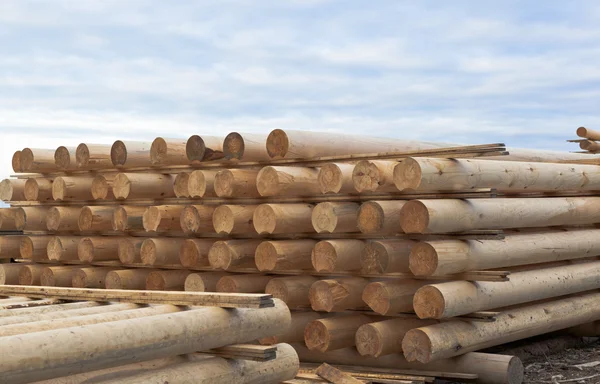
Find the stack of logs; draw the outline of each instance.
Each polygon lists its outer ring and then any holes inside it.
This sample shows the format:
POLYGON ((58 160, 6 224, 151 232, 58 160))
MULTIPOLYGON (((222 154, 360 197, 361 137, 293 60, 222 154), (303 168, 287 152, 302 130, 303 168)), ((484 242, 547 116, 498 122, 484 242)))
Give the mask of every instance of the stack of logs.
POLYGON ((302 361, 478 375, 480 383, 516 383, 522 380, 522 367, 517 358, 474 352, 488 347, 599 320, 600 256, 600 214, 600 166, 586 164, 590 155, 506 148, 501 144, 465 146, 276 129, 268 135, 231 133, 224 138, 192 135, 189 139, 156 138, 153 142, 115 142, 112 146, 82 143, 76 148, 24 149, 15 153, 12 166, 19 175, 0 184, 0 198, 12 204, 2 212, 1 230, 22 230, 25 234, 2 237, 0 258, 19 259, 20 263, 2 265, 0 283, 72 287, 253 293, 266 292, 284 301, 293 311, 290 329, 283 334, 259 340, 263 343, 293 343, 302 361))

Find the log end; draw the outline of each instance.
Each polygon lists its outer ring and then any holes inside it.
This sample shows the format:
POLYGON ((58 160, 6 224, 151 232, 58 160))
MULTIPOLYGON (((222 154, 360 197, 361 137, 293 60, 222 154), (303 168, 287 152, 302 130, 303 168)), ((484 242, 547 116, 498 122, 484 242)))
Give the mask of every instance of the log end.
POLYGON ((157 230, 161 220, 161 213, 159 208, 155 206, 151 206, 146 209, 143 215, 142 220, 143 226, 146 232, 158 231, 157 230))
POLYGON ((355 189, 359 192, 372 192, 377 191, 382 181, 381 179, 382 177, 378 168, 376 164, 371 161, 366 160, 362 160, 356 164, 353 170, 352 177, 353 182, 355 189))
POLYGON ((53 270, 47 267, 41 270, 40 279, 40 285, 45 286, 56 286, 56 281, 53 270))
POLYGON ((191 172, 188 179, 188 191, 189 197, 194 198, 202 198, 206 194, 207 186, 207 179, 204 171, 200 170, 196 170, 191 172))
MULTIPOLYGON (((7 202, 13 199, 13 193, 14 189, 12 183, 10 179, 4 179, 0 184, 0 200, 7 202)), ((28 179, 27 181, 32 180, 34 179, 28 179)), ((25 185, 28 183, 26 181, 25 185)))
POLYGON ((132 264, 136 262, 136 248, 134 243, 128 239, 120 239, 118 243, 118 256, 120 261, 124 264, 132 264))
POLYGON ((576 131, 577 136, 584 138, 587 138, 588 134, 588 129, 584 127, 578 127, 576 131))
MULTIPOLYGON (((311 255, 311 261, 314 269, 318 272, 332 272, 340 268, 336 268, 338 256, 335 248, 331 242, 325 240, 317 243, 313 249, 311 255)), ((345 266, 338 266, 342 268, 345 266)))
POLYGON ((93 199, 97 200, 102 199, 107 199, 110 189, 110 185, 107 180, 103 175, 98 175, 92 180, 91 192, 93 199))
POLYGON ((270 294, 275 298, 279 299, 287 304, 289 300, 289 292, 287 287, 283 279, 279 278, 272 278, 266 286, 265 293, 270 294))
POLYGON ((438 255, 436 249, 431 244, 424 242, 419 242, 411 247, 409 259, 409 268, 412 273, 417 276, 430 276, 434 274, 438 267, 438 255))
POLYGON ((289 148, 289 139, 287 135, 282 129, 276 129, 271 131, 267 138, 266 145, 267 152, 270 157, 274 159, 279 158, 283 158, 287 155, 289 148))
POLYGON ((363 291, 362 296, 362 300, 375 312, 381 315, 385 315, 389 314, 391 306, 391 296, 386 287, 384 283, 378 282, 374 282, 367 285, 363 291))
POLYGON ((414 158, 407 158, 402 160, 394 167, 393 176, 394 182, 399 191, 417 190, 421 184, 422 172, 420 165, 414 158))
MULTIPOLYGON (((14 219, 15 227, 18 230, 24 230, 26 226, 27 217, 26 215, 26 211, 22 208, 20 207, 15 209, 14 215, 14 219)), ((0 226, 2 222, 2 218, 0 218, 0 226)))
POLYGON ((233 173, 229 170, 222 170, 217 172, 214 179, 214 188, 215 192, 218 197, 233 197, 234 191, 234 187, 235 177, 233 173))
POLYGON ((362 356, 379 357, 383 351, 383 346, 386 341, 381 333, 377 328, 370 324, 363 324, 357 331, 355 335, 355 340, 356 348, 360 354, 362 356))
POLYGON ((402 349, 405 357, 408 362, 419 361, 417 362, 426 363, 432 361, 432 345, 427 333, 420 328, 416 328, 408 331, 405 335, 402 341, 402 349))
POLYGON ((161 165, 166 161, 168 154, 168 147, 167 143, 165 139, 161 137, 156 137, 153 141, 151 145, 150 152, 150 158, 151 164, 156 166, 161 165))
POLYGON ((309 298, 311 306, 314 311, 319 311, 330 312, 334 310, 335 302, 333 291, 334 288, 340 286, 338 282, 334 280, 319 280, 312 284, 309 293, 309 298))
POLYGON ((33 258, 34 246, 33 242, 30 237, 26 236, 24 236, 23 238, 22 236, 19 246, 19 250, 21 258, 30 260, 33 258))
POLYGON ((122 207, 116 207, 113 212, 112 225, 113 230, 116 231, 124 231, 127 229, 127 225, 128 215, 126 209, 122 207))
POLYGON ((73 288, 87 288, 89 285, 87 281, 87 275, 85 271, 81 269, 79 269, 73 272, 71 284, 73 288))
POLYGON ((223 150, 225 159, 230 160, 241 160, 243 157, 245 148, 245 144, 242 135, 237 132, 230 132, 225 138, 223 144, 223 150))
POLYGON ((26 172, 31 171, 32 167, 33 167, 34 157, 33 151, 29 148, 25 148, 21 151, 19 160, 20 166, 20 172, 26 172))
POLYGON ((92 240, 89 238, 83 238, 79 243, 77 248, 78 256, 79 260, 83 262, 92 262, 94 259, 94 246, 92 240))
POLYGON ((19 274, 19 285, 37 285, 35 280, 35 271, 32 267, 28 266, 24 266, 20 269, 19 274))
POLYGON ((200 217, 196 207, 192 206, 193 205, 189 205, 184 207, 180 215, 180 225, 182 229, 185 233, 191 233, 195 232, 199 229, 200 225, 200 217))
POLYGON ((343 184, 343 175, 342 171, 339 166, 333 163, 328 163, 320 168, 318 176, 318 183, 322 193, 324 194, 329 193, 339 193, 342 188, 343 184))
POLYGON ((65 200, 67 193, 67 185, 65 181, 62 177, 56 177, 53 182, 52 185, 52 196, 54 200, 60 201, 65 200))
POLYGON ((140 254, 141 262, 146 265, 156 265, 158 257, 156 244, 153 239, 147 239, 143 241, 140 250, 140 254))
POLYGON ((204 292, 206 291, 206 287, 205 286, 204 281, 200 275, 196 273, 192 273, 186 277, 184 284, 184 291, 204 292))
POLYGON ((90 157, 90 153, 89 148, 85 143, 80 143, 76 149, 76 166, 79 168, 84 168, 88 166, 90 157))
POLYGON ((234 277, 228 276, 223 276, 223 277, 219 279, 216 286, 216 292, 233 293, 242 293, 240 288, 237 283, 234 277))
POLYGON ((61 260, 64 249, 62 242, 58 236, 54 236, 48 243, 47 248, 47 252, 49 260, 61 260))
POLYGON ((214 229, 217 234, 229 234, 233 231, 235 223, 235 219, 234 214, 230 206, 222 205, 217 207, 214 211, 212 220, 214 229))
POLYGON ((46 216, 46 221, 47 229, 50 231, 58 231, 60 227, 61 221, 61 212, 59 208, 57 207, 53 207, 48 210, 48 212, 46 216))
POLYGON ((429 225, 430 215, 429 217, 429 212, 426 206, 423 202, 416 200, 412 200, 405 203, 400 212, 400 226, 405 233, 425 233, 429 225))
POLYGON ((22 151, 17 151, 13 154, 12 159, 12 167, 14 172, 19 173, 23 172, 23 169, 21 163, 22 151))
POLYGON ((258 246, 255 253, 255 264, 259 271, 272 271, 276 269, 279 255, 275 246, 272 242, 268 241, 262 241, 258 246))
POLYGON ((61 146, 56 149, 54 156, 55 164, 56 165, 58 169, 63 170, 69 169, 71 165, 71 160, 69 150, 65 146, 61 146))
POLYGON ((258 234, 271 234, 275 232, 277 224, 277 215, 273 208, 270 204, 260 204, 255 210, 253 216, 253 222, 255 230, 258 234))
POLYGON ((305 326, 304 334, 304 338, 305 344, 308 349, 312 351, 326 352, 329 348, 330 341, 331 337, 326 326, 322 321, 318 320, 313 320, 305 326))
POLYGON ((188 186, 190 174, 186 172, 181 172, 176 175, 173 186, 174 192, 176 197, 185 198, 189 198, 190 196, 188 186))
POLYGON ((108 289, 123 289, 124 287, 121 277, 118 272, 119 271, 112 271, 108 272, 105 278, 105 288, 108 289))
POLYGON ((445 300, 443 294, 434 286, 428 285, 430 286, 424 286, 417 290, 413 299, 413 307, 415 312, 420 319, 439 319, 444 316, 445 300))
POLYGON ((80 214, 78 220, 78 225, 80 230, 83 231, 88 231, 92 229, 94 215, 91 208, 87 206, 81 209, 80 214))
POLYGON ((209 266, 207 253, 203 255, 201 250, 198 246, 195 241, 190 239, 186 239, 181 246, 179 250, 179 256, 180 262, 184 267, 191 268, 201 266, 209 266))
POLYGON ((149 290, 158 290, 162 291, 166 290, 167 283, 164 277, 162 272, 158 271, 154 271, 149 273, 146 279, 146 289, 149 290))
POLYGON ((234 255, 232 250, 225 241, 216 241, 210 249, 208 255, 210 266, 216 269, 222 269, 226 270, 232 266, 234 255))
POLYGON ((279 174, 276 168, 271 166, 266 166, 261 169, 258 174, 256 180, 257 190, 261 196, 275 196, 280 194, 281 190, 280 185, 279 174))
POLYGON ((329 202, 323 202, 316 205, 313 209, 311 217, 312 224, 314 228, 317 233, 334 233, 338 223, 338 218, 335 212, 335 205, 329 202))
POLYGON ((375 273, 377 274, 386 272, 389 264, 389 256, 386 248, 380 243, 376 241, 370 241, 365 245, 365 249, 361 256, 361 269, 366 273, 372 274, 375 273))
POLYGON ((383 228, 384 222, 385 213, 381 205, 374 201, 369 201, 371 202, 366 202, 361 205, 358 212, 358 227, 361 232, 366 234, 371 233, 375 233, 379 232, 383 228))
POLYGON ((116 199, 127 199, 131 191, 131 182, 126 174, 122 173, 118 173, 113 182, 112 190, 114 195, 116 199))
POLYGON ((111 147, 110 156, 112 163, 115 167, 122 167, 126 164, 127 158, 127 151, 126 144, 120 140, 116 140, 111 147))
POLYGON ((199 162, 203 161, 206 153, 206 146, 204 140, 198 135, 193 135, 189 137, 186 143, 186 156, 190 162, 199 162))
MULTIPOLYGON (((24 195, 26 200, 29 201, 37 201, 39 196, 39 184, 37 180, 33 178, 29 178, 25 183, 24 190, 24 195)), ((11 188, 11 196, 12 194, 12 186, 11 188)), ((7 200, 5 199, 4 199, 0 198, 2 200, 7 200)), ((1 184, 0 186, 0 191, 1 189, 1 184)))

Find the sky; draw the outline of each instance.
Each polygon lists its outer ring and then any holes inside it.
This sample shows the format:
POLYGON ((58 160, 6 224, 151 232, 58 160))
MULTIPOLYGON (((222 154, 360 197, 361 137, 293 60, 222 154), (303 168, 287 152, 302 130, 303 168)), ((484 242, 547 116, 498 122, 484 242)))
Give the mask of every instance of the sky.
POLYGON ((574 137, 577 126, 600 129, 600 1, 455 1, 347 0, 211 0, 199 1, 125 0, 0 0, 0 179, 11 175, 11 154, 24 147, 55 148, 60 145, 75 146, 80 143, 111 143, 118 139, 150 141, 157 137, 188 137, 193 134, 225 136, 229 131, 268 132, 276 128, 324 131, 471 144, 505 142, 509 146, 565 150, 578 150, 564 140, 574 137))

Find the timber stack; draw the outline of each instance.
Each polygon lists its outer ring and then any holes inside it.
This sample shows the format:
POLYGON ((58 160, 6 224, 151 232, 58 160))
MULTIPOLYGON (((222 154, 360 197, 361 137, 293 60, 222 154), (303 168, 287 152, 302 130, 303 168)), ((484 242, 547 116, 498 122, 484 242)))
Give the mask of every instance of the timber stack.
POLYGON ((267 293, 284 302, 292 311, 289 328, 279 334, 260 338, 261 345, 292 343, 302 362, 401 370, 435 377, 466 378, 483 383, 521 383, 522 366, 517 358, 478 352, 485 348, 600 320, 600 266, 600 214, 600 169, 596 156, 506 147, 502 144, 458 145, 276 129, 267 135, 231 133, 224 137, 157 138, 148 142, 117 141, 112 145, 81 143, 77 148, 23 149, 12 156, 16 177, 0 182, 0 198, 12 206, 1 211, 1 228, 23 233, 1 237, 1 258, 13 258, 19 262, 0 265, 0 283, 13 285, 231 293, 267 293))

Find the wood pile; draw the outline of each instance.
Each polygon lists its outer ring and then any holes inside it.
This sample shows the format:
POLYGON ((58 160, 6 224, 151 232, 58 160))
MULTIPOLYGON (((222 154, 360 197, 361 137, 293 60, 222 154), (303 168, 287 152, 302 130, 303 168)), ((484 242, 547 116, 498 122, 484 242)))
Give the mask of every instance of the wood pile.
POLYGON ((516 358, 477 352, 487 347, 600 320, 600 259, 600 214, 600 166, 585 163, 598 160, 590 155, 510 148, 498 143, 467 146, 309 132, 275 130, 268 135, 232 133, 223 138, 194 135, 187 139, 157 138, 152 142, 118 141, 111 145, 81 143, 77 148, 23 149, 12 156, 16 177, 0 182, 0 199, 10 202, 12 207, 1 211, 0 229, 24 232, 0 238, 0 257, 18 259, 21 263, 0 265, 0 284, 141 290, 253 293, 268 293, 285 302, 292 311, 290 327, 284 332, 259 339, 262 344, 292 343, 303 362, 427 372, 433 377, 470 377, 482 383, 520 383, 523 369, 516 358))

